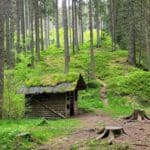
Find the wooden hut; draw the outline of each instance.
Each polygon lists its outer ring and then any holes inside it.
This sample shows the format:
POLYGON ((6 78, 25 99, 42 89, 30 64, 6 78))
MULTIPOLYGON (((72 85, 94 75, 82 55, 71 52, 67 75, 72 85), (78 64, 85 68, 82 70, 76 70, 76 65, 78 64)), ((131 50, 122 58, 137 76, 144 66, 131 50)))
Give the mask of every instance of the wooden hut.
POLYGON ((19 91, 19 93, 21 93, 25 94, 26 102, 26 116, 32 118, 42 117, 47 118, 53 118, 57 117, 64 118, 76 115, 78 114, 78 107, 77 103, 78 97, 78 91, 86 88, 86 85, 83 78, 81 74, 73 78, 69 81, 66 76, 65 78, 67 78, 65 80, 61 78, 59 82, 59 80, 55 81, 55 84, 46 84, 46 86, 41 85, 39 86, 35 85, 33 87, 31 83, 30 82, 30 86, 23 86, 19 91))

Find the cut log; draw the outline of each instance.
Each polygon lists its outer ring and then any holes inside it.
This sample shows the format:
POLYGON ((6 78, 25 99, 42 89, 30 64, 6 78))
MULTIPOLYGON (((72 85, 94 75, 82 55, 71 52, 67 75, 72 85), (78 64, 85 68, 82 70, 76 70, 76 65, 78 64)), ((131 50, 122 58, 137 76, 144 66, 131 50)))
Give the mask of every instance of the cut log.
POLYGON ((146 114, 144 110, 136 109, 135 109, 131 115, 123 118, 123 119, 129 121, 127 122, 138 121, 145 121, 150 120, 150 119, 146 114))
POLYGON ((112 140, 124 134, 125 134, 125 132, 123 128, 123 127, 112 126, 108 126, 104 128, 99 132, 97 133, 100 134, 96 139, 98 140, 108 138, 111 140, 112 140))

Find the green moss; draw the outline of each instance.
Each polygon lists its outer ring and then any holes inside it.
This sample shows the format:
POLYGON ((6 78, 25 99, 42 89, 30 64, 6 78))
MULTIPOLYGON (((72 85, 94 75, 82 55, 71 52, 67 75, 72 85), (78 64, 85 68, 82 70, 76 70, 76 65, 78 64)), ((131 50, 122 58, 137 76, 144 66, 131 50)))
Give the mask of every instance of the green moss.
POLYGON ((67 74, 69 75, 61 74, 48 74, 41 76, 34 77, 26 81, 26 86, 30 87, 41 86, 54 86, 59 84, 60 83, 66 83, 64 82, 70 83, 72 82, 77 83, 77 81, 79 78, 79 74, 71 73, 67 74))
POLYGON ((125 76, 120 76, 112 78, 108 80, 109 86, 110 91, 118 95, 126 96, 125 95, 135 96, 137 100, 138 99, 145 100, 149 100, 150 94, 150 72, 140 71, 134 71, 136 72, 131 72, 131 73, 125 76))
POLYGON ((0 150, 13 150, 17 149, 18 150, 30 150, 28 149, 36 150, 39 143, 40 143, 43 141, 48 141, 49 138, 52 139, 58 136, 64 135, 72 132, 75 128, 79 127, 80 123, 80 122, 74 119, 56 120, 49 120, 47 124, 43 126, 39 126, 39 123, 43 120, 39 119, 24 119, 20 120, 0 120, 0 139, 1 137, 0 144, 0 150), (31 133, 33 140, 32 142, 24 139, 20 139, 16 138, 17 135, 21 133, 27 133, 25 132, 31 133))

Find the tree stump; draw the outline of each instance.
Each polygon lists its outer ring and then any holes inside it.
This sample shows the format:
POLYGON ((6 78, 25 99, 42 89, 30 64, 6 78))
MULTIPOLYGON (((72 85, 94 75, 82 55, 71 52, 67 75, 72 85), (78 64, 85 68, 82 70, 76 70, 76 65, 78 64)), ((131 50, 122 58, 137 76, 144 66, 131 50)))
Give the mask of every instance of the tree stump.
POLYGON ((107 126, 104 128, 99 132, 97 133, 101 135, 96 138, 98 140, 108 138, 111 140, 112 140, 124 134, 125 134, 125 132, 123 128, 124 127, 111 126, 107 126))
POLYGON ((138 121, 146 121, 150 120, 150 119, 146 114, 144 110, 136 109, 135 109, 131 115, 123 118, 123 119, 129 121, 127 122, 138 121))

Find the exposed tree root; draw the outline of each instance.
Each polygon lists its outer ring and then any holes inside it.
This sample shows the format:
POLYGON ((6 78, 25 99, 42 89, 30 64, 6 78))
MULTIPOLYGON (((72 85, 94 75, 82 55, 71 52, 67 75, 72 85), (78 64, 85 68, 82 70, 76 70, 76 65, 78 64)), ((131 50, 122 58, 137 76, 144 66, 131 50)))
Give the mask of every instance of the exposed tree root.
POLYGON ((150 120, 150 119, 146 114, 144 110, 136 109, 135 109, 131 115, 123 118, 123 119, 129 121, 127 122, 138 121, 146 121, 150 120))
POLYGON ((114 139, 124 134, 126 134, 123 128, 123 127, 109 126, 108 126, 104 128, 99 132, 97 133, 100 134, 96 139, 98 140, 108 138, 112 141, 114 139))

